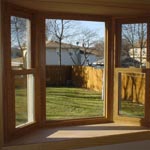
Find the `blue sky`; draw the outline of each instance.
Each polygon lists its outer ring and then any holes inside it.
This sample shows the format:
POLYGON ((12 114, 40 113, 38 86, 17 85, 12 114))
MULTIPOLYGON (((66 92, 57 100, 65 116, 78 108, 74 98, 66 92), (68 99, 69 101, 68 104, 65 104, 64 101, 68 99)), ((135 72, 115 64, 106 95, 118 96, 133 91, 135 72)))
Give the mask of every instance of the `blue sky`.
POLYGON ((104 35, 105 33, 105 23, 104 22, 100 22, 88 21, 78 21, 81 25, 83 27, 88 28, 92 30, 96 30, 98 35, 102 38, 106 35, 104 35))
MULTIPOLYGON (((70 32, 71 33, 78 33, 79 31, 79 34, 81 30, 81 33, 83 29, 83 32, 85 28, 85 30, 87 29, 88 31, 88 29, 92 31, 97 33, 97 40, 99 40, 104 39, 105 35, 105 22, 91 21, 87 21, 73 20, 69 20, 72 21, 72 28, 69 29, 69 27, 67 31, 66 29, 66 33, 70 32)), ((70 38, 64 39, 64 41, 63 42, 75 44, 76 42, 80 40, 80 37, 79 36, 75 36, 70 38)), ((62 24, 59 22, 60 20, 58 19, 58 26, 62 24)))

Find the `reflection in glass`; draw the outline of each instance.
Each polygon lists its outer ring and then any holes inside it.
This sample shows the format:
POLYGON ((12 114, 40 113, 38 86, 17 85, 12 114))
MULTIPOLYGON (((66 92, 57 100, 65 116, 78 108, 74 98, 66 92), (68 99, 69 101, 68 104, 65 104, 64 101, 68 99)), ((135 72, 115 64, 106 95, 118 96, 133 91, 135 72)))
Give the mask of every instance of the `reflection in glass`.
POLYGON ((34 89, 34 80, 33 75, 16 75, 15 78, 15 104, 16 120, 16 126, 25 124, 34 121, 34 89))
POLYGON ((146 67, 147 49, 147 24, 145 23, 140 23, 136 24, 123 24, 122 26, 121 49, 121 54, 120 58, 121 63, 121 67, 129 67, 144 68, 146 67))
POLYGON ((144 113, 145 97, 145 74, 143 73, 119 73, 119 100, 118 104, 119 103, 118 107, 119 111, 119 115, 121 115, 131 117, 138 117, 142 118, 144 117, 144 113))
POLYGON ((19 17, 11 16, 11 63, 12 69, 27 69, 31 68, 31 48, 30 46, 31 42, 30 37, 31 39, 30 30, 30 20, 28 19, 21 18, 19 17))

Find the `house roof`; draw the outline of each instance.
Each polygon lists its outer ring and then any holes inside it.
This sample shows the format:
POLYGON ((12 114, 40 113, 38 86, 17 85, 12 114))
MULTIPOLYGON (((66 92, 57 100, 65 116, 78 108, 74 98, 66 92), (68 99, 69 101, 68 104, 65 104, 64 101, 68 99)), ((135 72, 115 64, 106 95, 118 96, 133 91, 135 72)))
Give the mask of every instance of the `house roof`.
MULTIPOLYGON (((59 46, 59 42, 55 41, 47 41, 46 44, 46 48, 58 48, 59 46)), ((71 44, 63 43, 61 43, 62 49, 68 49, 73 48, 71 49, 76 49, 79 47, 71 44)))
POLYGON ((103 52, 99 50, 97 50, 94 48, 85 49, 81 47, 80 49, 81 53, 85 53, 83 52, 86 51, 86 53, 91 54, 98 56, 103 56, 103 52))
MULTIPOLYGON (((68 50, 72 49, 77 50, 79 49, 81 53, 84 53, 85 52, 89 54, 93 54, 98 56, 102 56, 103 55, 101 51, 99 50, 94 49, 96 48, 86 48, 88 49, 79 46, 71 45, 73 44, 62 43, 61 45, 62 49, 68 50)), ((55 41, 47 41, 46 44, 46 48, 53 49, 54 50, 58 49, 59 45, 59 42, 55 41)))
POLYGON ((17 57, 19 58, 12 58, 11 63, 12 66, 19 66, 23 64, 23 58, 21 57, 17 57))

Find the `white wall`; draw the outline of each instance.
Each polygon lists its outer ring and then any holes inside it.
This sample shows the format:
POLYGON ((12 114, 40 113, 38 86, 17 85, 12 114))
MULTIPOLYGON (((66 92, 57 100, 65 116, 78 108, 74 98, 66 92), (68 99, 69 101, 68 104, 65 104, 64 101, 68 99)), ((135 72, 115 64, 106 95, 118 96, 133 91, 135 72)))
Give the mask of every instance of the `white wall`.
MULTIPOLYGON (((59 57, 56 51, 56 49, 47 49, 46 52, 46 65, 59 65, 59 57)), ((64 50, 63 48, 62 53, 62 65, 76 65, 72 60, 69 54, 68 50, 64 50)), ((79 65, 80 64, 79 61, 81 61, 81 65, 82 63, 85 59, 83 54, 79 54, 78 57, 76 53, 75 55, 75 50, 70 50, 72 53, 73 60, 79 65), (78 60, 79 56, 81 60, 78 60)), ((98 60, 97 56, 93 55, 89 55, 88 59, 90 64, 92 64, 94 62, 98 61, 98 60)), ((88 63, 85 63, 85 65, 88 65, 88 63)))
MULTIPOLYGON (((97 56, 89 54, 91 55, 88 56, 89 64, 92 64, 100 59, 97 58, 97 56)), ((84 54, 81 54, 81 65, 85 59, 84 54)), ((87 61, 85 64, 86 65, 88 65, 87 61)))
MULTIPOLYGON (((46 65, 59 65, 59 57, 56 51, 57 50, 51 49, 52 50, 48 49, 46 51, 46 65)), ((68 50, 64 50, 63 48, 62 53, 62 59, 61 57, 62 61, 62 65, 75 65, 70 57, 69 52, 68 54, 68 50)), ((77 56, 73 53, 72 52, 73 55, 72 56, 75 61, 75 62, 79 62, 77 60, 77 56)))

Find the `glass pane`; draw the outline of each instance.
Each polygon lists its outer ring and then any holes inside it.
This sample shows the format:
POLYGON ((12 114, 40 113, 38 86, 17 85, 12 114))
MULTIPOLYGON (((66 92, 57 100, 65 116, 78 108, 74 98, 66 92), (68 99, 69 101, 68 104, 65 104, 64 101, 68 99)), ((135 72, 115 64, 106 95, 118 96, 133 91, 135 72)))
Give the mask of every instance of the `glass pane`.
POLYGON ((31 39, 30 28, 31 30, 30 24, 30 20, 28 19, 21 18, 13 16, 11 16, 11 63, 12 69, 27 69, 31 68, 31 39))
POLYGON ((82 118, 101 117, 105 116, 105 112, 104 108, 105 104, 104 97, 104 61, 104 50, 105 28, 105 23, 101 22, 81 21, 68 20, 46 19, 46 34, 47 38, 46 45, 46 120, 58 120, 73 119, 82 118), (62 26, 64 27, 62 31, 62 26))
POLYGON ((16 75, 15 78, 15 104, 16 120, 16 126, 21 125, 35 121, 34 120, 34 79, 33 75, 16 75))
POLYGON ((145 96, 145 74, 143 73, 119 73, 119 115, 127 116, 132 117, 137 117, 144 118, 144 114, 145 96))
POLYGON ((140 23, 136 24, 123 24, 122 27, 122 33, 121 50, 121 54, 120 59, 121 63, 121 67, 131 67, 142 68, 146 68, 147 49, 147 23, 140 23))

